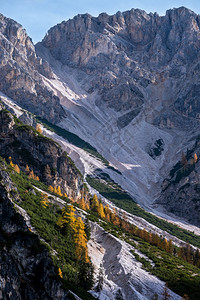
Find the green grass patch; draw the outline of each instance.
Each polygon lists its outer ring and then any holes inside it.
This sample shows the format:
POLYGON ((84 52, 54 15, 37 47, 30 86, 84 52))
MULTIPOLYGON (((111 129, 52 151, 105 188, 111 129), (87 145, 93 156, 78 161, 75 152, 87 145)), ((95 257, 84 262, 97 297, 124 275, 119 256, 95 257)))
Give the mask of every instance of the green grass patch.
POLYGON ((154 262, 154 267, 146 260, 140 257, 139 258, 134 254, 137 260, 139 260, 143 265, 143 267, 151 273, 167 283, 168 287, 176 293, 182 296, 186 293, 190 298, 190 300, 195 300, 199 298, 200 292, 200 269, 186 262, 182 259, 176 256, 174 256, 160 249, 145 242, 140 242, 137 248, 150 259, 154 262))

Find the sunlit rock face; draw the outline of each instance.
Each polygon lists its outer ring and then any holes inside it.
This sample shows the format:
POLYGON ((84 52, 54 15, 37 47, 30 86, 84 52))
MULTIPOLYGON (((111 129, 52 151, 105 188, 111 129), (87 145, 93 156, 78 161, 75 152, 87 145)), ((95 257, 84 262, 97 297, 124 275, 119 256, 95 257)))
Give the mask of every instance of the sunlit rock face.
POLYGON ((48 63, 37 56, 35 52, 35 48, 31 40, 22 26, 13 20, 7 18, 0 14, 0 91, 4 93, 16 101, 25 108, 33 112, 54 122, 58 122, 65 115, 58 98, 42 84, 42 75, 48 78, 52 78, 52 72, 48 63))
POLYGON ((110 16, 104 13, 95 18, 88 14, 75 16, 72 20, 64 21, 50 29, 42 42, 42 46, 48 48, 52 56, 63 64, 80 70, 84 72, 79 74, 79 80, 82 80, 82 85, 87 92, 91 93, 96 90, 100 96, 98 106, 104 103, 115 110, 130 113, 118 121, 118 127, 121 128, 129 124, 142 109, 148 97, 147 90, 152 92, 151 98, 158 98, 158 90, 165 94, 170 93, 172 97, 169 107, 171 114, 167 115, 167 111, 156 116, 154 123, 159 126, 173 127, 179 126, 181 117, 191 117, 194 122, 200 111, 200 107, 197 99, 200 91, 198 74, 199 66, 199 53, 200 17, 188 9, 181 7, 177 9, 168 10, 165 16, 160 17, 157 13, 149 14, 139 9, 135 9, 110 16), (83 80, 87 73, 87 81, 83 80))

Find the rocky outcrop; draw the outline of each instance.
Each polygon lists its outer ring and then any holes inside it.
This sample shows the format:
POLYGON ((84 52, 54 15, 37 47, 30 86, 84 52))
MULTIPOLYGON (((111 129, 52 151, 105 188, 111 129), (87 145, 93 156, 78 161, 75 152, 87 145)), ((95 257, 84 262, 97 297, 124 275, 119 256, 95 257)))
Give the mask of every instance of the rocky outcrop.
POLYGON ((50 120, 53 122, 58 122, 65 114, 63 109, 60 104, 59 98, 46 88, 42 82, 42 75, 51 78, 53 74, 47 62, 38 57, 35 52, 35 48, 32 42, 21 25, 14 21, 5 17, 0 14, 0 91, 13 99, 23 107, 31 111, 40 116, 50 120))
POLYGON ((45 137, 40 134, 33 128, 27 125, 25 125, 15 118, 7 110, 2 110, 0 113, 0 155, 7 159, 10 155, 12 158, 14 163, 17 163, 22 170, 24 170, 27 164, 32 169, 37 176, 48 184, 57 186, 60 185, 63 192, 67 193, 67 195, 76 199, 81 196, 83 188, 83 180, 81 174, 67 155, 61 148, 59 145, 52 140, 45 137))
POLYGON ((78 80, 82 82, 82 86, 89 94, 97 90, 99 97, 97 103, 100 108, 103 103, 119 112, 127 112, 118 121, 118 127, 122 128, 130 123, 145 107, 145 102, 155 100, 161 97, 170 98, 165 111, 158 111, 152 122, 158 126, 171 128, 170 126, 183 128, 178 124, 183 123, 187 129, 188 123, 193 125, 198 124, 200 109, 198 101, 199 85, 199 63, 200 57, 199 53, 200 17, 187 8, 181 7, 177 9, 168 10, 165 16, 161 17, 157 14, 147 13, 138 9, 132 9, 123 13, 119 12, 112 16, 104 13, 95 18, 88 14, 75 16, 72 20, 64 21, 50 29, 42 42, 35 47, 42 56, 43 47, 47 48, 53 57, 65 65, 83 71, 78 74, 78 80), (166 113, 169 114, 166 122, 166 113), (184 117, 190 118, 185 121, 184 117))
MULTIPOLYGON (((141 263, 137 261, 131 252, 134 248, 128 244, 102 229, 98 224, 91 223, 91 238, 88 244, 88 248, 89 254, 94 265, 96 277, 96 284, 94 288, 93 294, 96 298, 108 300, 124 299, 125 300, 146 300, 153 299, 157 294, 157 299, 163 299, 163 282, 143 269, 141 267, 141 263), (120 290, 121 298, 116 298, 120 290), (98 284, 102 287, 99 289, 97 288, 98 284)), ((170 295, 170 299, 177 300, 182 298, 171 291, 169 291, 170 295)))
POLYGON ((53 300, 65 300, 69 299, 67 296, 68 292, 64 291, 58 277, 55 272, 53 264, 46 247, 40 243, 39 238, 34 234, 29 231, 23 218, 16 210, 13 201, 19 200, 16 188, 12 182, 7 172, 4 164, 1 159, 0 166, 0 240, 0 299, 18 300, 34 300, 38 299, 53 300))
POLYGON ((170 172, 170 176, 163 181, 161 194, 159 198, 156 202, 158 204, 162 204, 165 208, 168 211, 187 220, 192 224, 200 226, 200 197, 199 199, 200 191, 200 162, 199 158, 200 152, 200 137, 198 137, 192 149, 187 151, 186 155, 182 154, 182 158, 173 168, 170 172), (194 160, 195 154, 197 155, 194 160))

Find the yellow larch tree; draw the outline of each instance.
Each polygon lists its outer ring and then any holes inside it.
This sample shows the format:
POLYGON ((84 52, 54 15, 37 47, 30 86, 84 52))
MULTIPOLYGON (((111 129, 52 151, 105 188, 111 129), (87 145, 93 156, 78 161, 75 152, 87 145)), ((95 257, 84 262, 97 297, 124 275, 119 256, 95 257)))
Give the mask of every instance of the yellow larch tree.
POLYGON ((42 193, 42 198, 41 203, 44 208, 48 207, 49 206, 48 195, 44 193, 42 193))
POLYGON ((169 252, 169 244, 166 238, 164 238, 164 239, 161 243, 161 247, 167 252, 169 252))
POLYGON ((27 164, 25 170, 25 171, 28 175, 30 171, 30 169, 28 165, 27 164))
POLYGON ((196 163, 198 158, 196 152, 194 155, 194 163, 196 163))
POLYGON ((19 174, 20 174, 20 169, 17 164, 14 166, 14 168, 15 172, 19 174))
POLYGON ((42 133, 42 128, 40 124, 38 123, 37 122, 36 129, 41 135, 42 133))
POLYGON ((81 197, 79 204, 81 209, 86 210, 86 205, 85 201, 83 197, 81 197))
POLYGON ((84 222, 83 222, 81 217, 76 218, 75 229, 74 239, 76 246, 76 256, 78 260, 84 259, 84 260, 87 264, 89 261, 87 246, 87 239, 85 231, 85 227, 84 222))
POLYGON ((59 185, 57 188, 57 194, 62 197, 63 195, 61 191, 61 189, 59 185))
POLYGON ((70 228, 74 230, 74 225, 76 220, 75 215, 75 208, 71 205, 70 205, 65 209, 64 207, 62 210, 62 216, 60 216, 57 222, 57 225, 61 228, 65 227, 65 226, 69 225, 70 228))
POLYGON ((61 277, 59 278, 63 278, 63 276, 61 268, 58 268, 58 275, 61 277))
POLYGON ((86 209, 86 210, 90 210, 90 205, 88 201, 86 203, 85 201, 86 209))
POLYGON ((119 226, 120 226, 120 220, 117 214, 116 209, 117 208, 113 208, 113 213, 111 215, 111 219, 114 225, 119 226))
POLYGON ((99 203, 98 198, 96 194, 94 194, 91 201, 91 209, 96 212, 98 212, 99 203))
POLYGON ((100 203, 98 207, 98 214, 101 218, 105 218, 104 208, 102 203, 100 203))
POLYGON ((53 186, 50 185, 48 188, 48 189, 50 192, 54 192, 54 190, 53 186))
POLYGON ((105 208, 104 208, 106 220, 109 222, 110 222, 110 219, 111 211, 108 204, 106 204, 105 208))
POLYGON ((31 179, 34 179, 35 176, 33 170, 31 170, 28 177, 31 179))
POLYGON ((11 159, 10 161, 10 166, 14 168, 14 165, 11 159))
POLYGON ((57 194, 57 187, 55 185, 54 189, 54 193, 57 194))

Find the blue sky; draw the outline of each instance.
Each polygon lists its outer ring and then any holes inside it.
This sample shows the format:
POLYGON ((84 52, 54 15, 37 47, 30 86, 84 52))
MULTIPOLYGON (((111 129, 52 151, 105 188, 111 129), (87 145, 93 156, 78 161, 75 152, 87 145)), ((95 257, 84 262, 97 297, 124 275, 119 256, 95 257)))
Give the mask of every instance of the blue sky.
POLYGON ((49 28, 63 21, 73 17, 78 14, 87 12, 96 17, 100 12, 106 12, 109 14, 113 14, 119 11, 124 11, 133 8, 139 8, 144 10, 147 12, 157 12, 161 15, 164 15, 167 9, 176 7, 185 6, 193 10, 200 15, 200 0, 179 0, 175 1, 165 0, 125 0, 78 0, 74 1, 70 0, 1 0, 0 13, 17 21, 24 26, 29 35, 33 40, 33 42, 39 42, 44 36, 49 28))

